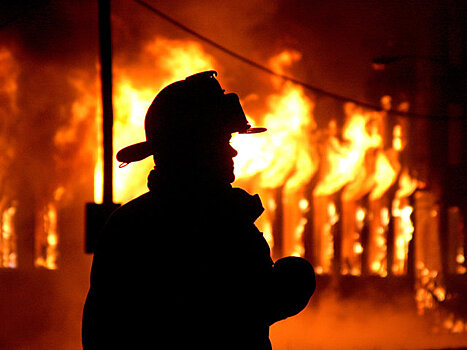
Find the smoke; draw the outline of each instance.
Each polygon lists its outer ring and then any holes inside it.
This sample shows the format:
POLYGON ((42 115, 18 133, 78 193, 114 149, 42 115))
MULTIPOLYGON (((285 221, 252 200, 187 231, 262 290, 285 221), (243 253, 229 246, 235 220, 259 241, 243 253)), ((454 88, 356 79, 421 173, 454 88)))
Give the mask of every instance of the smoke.
POLYGON ((20 178, 18 182, 18 191, 27 187, 32 192, 31 201, 52 200, 54 189, 65 184, 77 169, 69 166, 79 162, 77 150, 82 149, 81 145, 85 143, 87 129, 93 126, 92 117, 78 121, 73 118, 73 105, 79 98, 82 93, 77 87, 73 80, 77 75, 89 85, 89 89, 95 94, 96 69, 97 53, 97 17, 94 10, 96 6, 92 1, 80 2, 39 1, 34 3, 26 2, 16 5, 17 18, 2 30, 0 38, 0 46, 9 51, 15 63, 19 68, 15 83, 16 87, 13 97, 18 108, 8 117, 15 120, 15 126, 8 132, 17 156, 12 162, 11 169, 20 178), (70 130, 66 141, 57 139, 57 135, 65 130, 70 130))
POLYGON ((461 347, 465 345, 465 340, 461 334, 456 336, 444 332, 435 326, 433 322, 416 314, 412 293, 406 289, 402 290, 392 290, 392 297, 383 297, 381 291, 363 292, 347 298, 329 289, 323 289, 319 289, 312 298, 309 306, 301 314, 273 325, 271 329, 271 339, 274 348, 282 350, 293 349, 324 349, 328 350, 341 349, 366 349, 383 350, 406 349, 437 349, 451 347, 461 347), (318 301, 312 300, 317 297, 318 301))

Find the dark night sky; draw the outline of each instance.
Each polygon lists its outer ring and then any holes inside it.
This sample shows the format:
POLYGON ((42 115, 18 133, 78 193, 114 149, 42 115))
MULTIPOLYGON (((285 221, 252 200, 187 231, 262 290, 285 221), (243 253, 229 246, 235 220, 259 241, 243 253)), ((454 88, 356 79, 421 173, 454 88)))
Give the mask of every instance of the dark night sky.
MULTIPOLYGON (((325 1, 266 1, 260 0, 240 2, 185 0, 181 1, 149 1, 152 5, 194 30, 231 49, 256 61, 263 62, 284 49, 294 49, 302 53, 302 61, 289 72, 299 79, 327 90, 358 99, 363 99, 368 77, 371 73, 370 60, 382 54, 415 54, 429 45, 429 37, 438 30, 432 27, 442 11, 459 12, 462 6, 460 1, 346 1, 341 0, 325 1)), ((15 44, 20 46, 22 52, 44 62, 60 61, 66 64, 80 65, 97 57, 97 32, 96 1, 24 1, 5 1, 0 9, 0 23, 8 23, 0 33, 0 42, 13 40, 15 44)), ((126 47, 136 48, 146 40, 156 35, 191 39, 192 37, 164 21, 133 1, 129 0, 114 0, 113 4, 115 51, 122 50, 126 47)), ((247 74, 257 74, 245 64, 233 61, 215 49, 204 44, 205 49, 229 65, 238 67, 247 74)))

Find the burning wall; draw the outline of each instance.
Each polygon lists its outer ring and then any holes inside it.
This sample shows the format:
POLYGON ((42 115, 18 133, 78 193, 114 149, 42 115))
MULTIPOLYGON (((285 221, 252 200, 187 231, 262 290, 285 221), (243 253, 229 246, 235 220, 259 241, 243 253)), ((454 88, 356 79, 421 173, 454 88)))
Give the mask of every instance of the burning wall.
MULTIPOLYGON (((368 111, 349 103, 344 106, 345 121, 340 127, 333 115, 329 115, 326 127, 318 129, 313 114, 316 97, 307 95, 301 86, 275 78, 270 81, 273 92, 264 98, 265 104, 260 112, 248 113, 248 103, 259 98, 255 93, 242 98, 250 121, 268 128, 268 133, 247 137, 240 135, 233 137, 232 144, 240 152, 235 160, 236 184, 261 195, 267 210, 257 224, 264 233, 276 258, 287 255, 305 256, 312 261, 318 274, 369 275, 407 275, 410 271, 409 247, 414 231, 414 202, 425 195, 411 196, 423 184, 411 177, 410 166, 400 155, 407 151, 409 122, 400 118, 395 121, 384 111, 391 108, 391 97, 382 98, 382 112, 368 111)), ((117 61, 115 72, 115 151, 129 144, 144 139, 144 114, 156 92, 170 82, 181 79, 194 72, 218 67, 218 63, 195 42, 157 37, 146 45, 134 65, 120 66, 117 61)), ((443 301, 446 293, 442 280, 441 253, 436 246, 438 229, 430 224, 426 225, 426 216, 420 208, 417 216, 419 232, 414 256, 419 285, 417 297, 421 311, 433 305, 432 296, 443 301), (427 274, 435 282, 425 282, 427 274)), ((39 202, 36 217, 34 265, 57 269, 57 249, 59 237, 57 230, 57 204, 63 197, 66 180, 58 178, 51 183, 39 202)), ((70 108, 71 118, 68 124, 57 129, 52 141, 59 157, 61 152, 68 156, 68 149, 76 144, 80 128, 88 128, 91 115, 100 126, 100 110, 96 100, 96 83, 79 75, 69 79, 79 94, 70 108)), ((115 197, 117 202, 125 202, 146 191, 146 177, 153 165, 151 158, 143 162, 122 169, 115 163, 115 197)), ((4 205, 2 231, 2 250, 4 266, 16 267, 16 237, 12 218, 15 213, 14 200, 4 205)), ((87 138, 88 151, 96 143, 94 197, 96 202, 102 201, 102 151, 99 131, 97 141, 87 138)), ((283 51, 268 62, 275 71, 282 72, 300 59, 301 55, 295 51, 283 51)), ((14 109, 14 74, 4 84, 4 90, 14 109)), ((463 253, 461 242, 454 246, 457 271, 462 272, 463 253)), ((15 64, 9 52, 4 50, 3 59, 15 64)), ((403 103, 399 108, 407 110, 409 104, 403 103)), ((58 159, 55 166, 59 169, 63 163, 58 159)), ((219 67, 221 80, 223 67, 219 67)))
MULTIPOLYGON (((419 282, 417 296, 420 313, 433 306, 432 297, 444 302, 446 295, 443 279, 436 217, 429 225, 424 224, 427 216, 422 209, 414 216, 414 205, 420 205, 428 195, 423 191, 425 184, 412 177, 409 163, 404 153, 408 152, 410 123, 404 118, 395 118, 386 111, 392 109, 390 95, 381 99, 382 112, 368 111, 350 103, 344 106, 345 121, 340 127, 332 114, 327 116, 328 122, 326 128, 318 128, 313 115, 315 96, 309 97, 300 85, 274 79, 270 82, 273 92, 266 96, 263 108, 253 114, 248 112, 248 103, 259 98, 255 93, 242 98, 249 118, 253 123, 267 127, 268 133, 247 137, 236 135, 231 142, 240 153, 235 159, 236 185, 260 194, 267 210, 257 224, 264 233, 276 258, 287 255, 305 256, 311 260, 319 274, 337 274, 359 276, 409 276, 414 273, 419 282), (415 227, 419 227, 415 244, 411 243, 414 237, 415 227), (425 281, 427 273, 431 278, 429 283, 425 281)), ((217 66, 215 59, 194 42, 166 39, 159 37, 149 42, 142 52, 149 74, 157 70, 158 77, 148 83, 147 79, 141 79, 141 67, 136 75, 131 69, 116 67, 115 126, 115 151, 126 145, 144 139, 143 126, 145 111, 158 90, 171 81, 181 79, 195 71, 207 70, 217 66)), ((146 176, 153 164, 151 158, 142 164, 135 164, 120 170, 115 164, 115 198, 123 203, 146 191, 146 176)), ((269 63, 279 73, 299 60, 301 55, 294 51, 284 51, 271 59, 269 63)), ((97 161, 95 177, 95 201, 101 201, 101 164, 97 161)), ((450 258, 458 266, 463 256, 458 253, 450 258)), ((406 101, 396 107, 405 112, 410 107, 406 101)), ((462 244, 457 240, 456 251, 460 251, 462 244)), ((434 212, 436 205, 432 203, 429 208, 434 212)), ((222 66, 219 74, 222 81, 222 66)))

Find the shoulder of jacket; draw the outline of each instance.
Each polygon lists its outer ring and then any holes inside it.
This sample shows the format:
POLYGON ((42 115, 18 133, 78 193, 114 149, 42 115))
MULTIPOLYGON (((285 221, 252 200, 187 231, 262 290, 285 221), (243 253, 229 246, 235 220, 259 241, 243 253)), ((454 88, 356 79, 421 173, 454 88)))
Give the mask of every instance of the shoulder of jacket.
POLYGON ((264 209, 260 198, 258 194, 252 195, 246 191, 242 189, 238 188, 232 188, 233 199, 240 213, 246 216, 249 221, 253 222, 263 213, 264 209))

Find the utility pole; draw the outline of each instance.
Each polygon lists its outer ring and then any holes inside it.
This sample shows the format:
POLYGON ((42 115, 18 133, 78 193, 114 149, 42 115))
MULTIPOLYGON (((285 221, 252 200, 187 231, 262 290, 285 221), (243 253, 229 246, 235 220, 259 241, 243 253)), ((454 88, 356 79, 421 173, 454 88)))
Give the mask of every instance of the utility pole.
POLYGON ((99 37, 101 72, 102 98, 103 124, 103 204, 87 203, 86 208, 86 245, 85 250, 88 254, 93 252, 96 238, 111 213, 121 205, 113 203, 113 117, 112 94, 112 66, 111 33, 110 6, 110 0, 98 0, 99 37))
POLYGON ((113 117, 112 94, 112 61, 111 38, 110 5, 110 0, 99 0, 99 37, 100 51, 101 73, 103 122, 103 204, 113 203, 113 178, 112 174, 113 156, 113 117))

